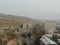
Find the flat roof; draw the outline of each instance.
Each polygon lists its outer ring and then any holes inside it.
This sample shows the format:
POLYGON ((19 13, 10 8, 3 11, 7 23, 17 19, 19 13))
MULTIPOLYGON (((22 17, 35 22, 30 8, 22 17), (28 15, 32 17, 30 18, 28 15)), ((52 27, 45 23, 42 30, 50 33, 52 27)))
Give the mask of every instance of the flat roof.
POLYGON ((45 44, 49 44, 50 43, 45 40, 46 39, 41 38, 40 40, 45 44))
POLYGON ((40 40, 45 44, 58 44, 49 38, 45 36, 43 36, 40 40))

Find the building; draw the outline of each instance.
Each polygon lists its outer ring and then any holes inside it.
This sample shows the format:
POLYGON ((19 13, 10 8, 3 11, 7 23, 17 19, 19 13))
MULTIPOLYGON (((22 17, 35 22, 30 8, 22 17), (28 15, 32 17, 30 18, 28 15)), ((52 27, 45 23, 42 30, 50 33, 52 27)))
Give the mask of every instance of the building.
POLYGON ((27 32, 28 33, 34 28, 34 24, 33 24, 29 22, 24 23, 26 22, 22 23, 19 25, 19 31, 22 33, 27 32))
POLYGON ((58 44, 46 36, 44 34, 40 39, 40 45, 56 45, 58 44))
POLYGON ((55 30, 56 28, 56 22, 54 21, 46 21, 44 26, 46 31, 49 30, 55 30))
POLYGON ((54 31, 52 30, 48 30, 45 34, 47 37, 52 38, 54 34, 54 31))
POLYGON ((34 27, 35 24, 30 22, 23 22, 22 24, 21 22, 16 31, 17 35, 18 34, 28 33, 31 32, 34 27))
POLYGON ((56 27, 57 34, 58 32, 60 35, 60 24, 57 24, 56 27))

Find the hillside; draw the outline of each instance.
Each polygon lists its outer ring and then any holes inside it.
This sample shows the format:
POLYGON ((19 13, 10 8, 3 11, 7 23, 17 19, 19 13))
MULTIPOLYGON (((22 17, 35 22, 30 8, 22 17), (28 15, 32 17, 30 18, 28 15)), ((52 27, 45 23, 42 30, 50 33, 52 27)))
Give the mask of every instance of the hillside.
POLYGON ((31 19, 26 17, 19 16, 16 16, 8 14, 0 14, 0 27, 5 26, 14 26, 18 25, 23 22, 28 22, 41 24, 44 22, 40 20, 31 19))
POLYGON ((10 15, 0 14, 0 27, 3 26, 12 26, 10 25, 14 26, 18 25, 23 22, 25 22, 29 20, 32 20, 30 19, 25 17, 17 16, 10 15))

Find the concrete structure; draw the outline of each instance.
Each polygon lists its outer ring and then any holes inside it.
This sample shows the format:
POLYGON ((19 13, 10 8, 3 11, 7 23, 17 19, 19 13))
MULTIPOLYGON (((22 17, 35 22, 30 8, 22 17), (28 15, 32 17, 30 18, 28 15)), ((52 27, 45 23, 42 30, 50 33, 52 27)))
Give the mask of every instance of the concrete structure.
POLYGON ((48 30, 45 34, 47 37, 52 38, 54 34, 54 31, 52 30, 48 30))
POLYGON ((16 32, 17 34, 28 33, 34 28, 34 24, 29 22, 23 22, 25 23, 21 23, 18 27, 18 30, 16 32))
POLYGON ((40 45, 57 45, 57 43, 47 37, 48 36, 43 35, 41 39, 40 37, 40 45))
POLYGON ((57 34, 58 32, 60 35, 60 24, 57 24, 56 27, 57 34))
POLYGON ((28 22, 24 22, 19 25, 21 29, 21 25, 22 26, 24 26, 22 28, 33 28, 34 27, 34 23, 28 22))
POLYGON ((54 21, 46 21, 44 27, 45 25, 45 29, 46 31, 49 30, 55 30, 56 28, 56 22, 54 21))

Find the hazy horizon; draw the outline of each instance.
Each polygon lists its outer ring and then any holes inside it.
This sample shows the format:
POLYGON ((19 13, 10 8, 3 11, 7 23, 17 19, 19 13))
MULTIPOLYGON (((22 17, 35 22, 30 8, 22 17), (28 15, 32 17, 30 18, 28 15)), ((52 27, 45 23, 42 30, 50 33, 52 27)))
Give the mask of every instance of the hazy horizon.
POLYGON ((30 18, 40 20, 40 19, 47 20, 60 20, 60 0, 0 0, 0 13, 10 14, 15 15, 22 16, 26 17, 25 16, 30 18))

